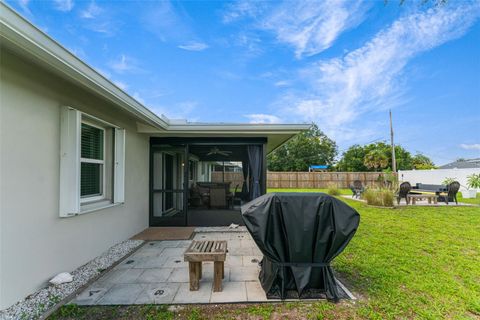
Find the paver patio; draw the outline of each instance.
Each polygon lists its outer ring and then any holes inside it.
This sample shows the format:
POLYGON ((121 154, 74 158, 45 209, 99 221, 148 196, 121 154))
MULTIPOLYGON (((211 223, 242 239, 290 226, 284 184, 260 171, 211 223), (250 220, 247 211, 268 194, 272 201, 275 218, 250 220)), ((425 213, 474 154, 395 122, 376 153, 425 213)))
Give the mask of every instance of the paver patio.
POLYGON ((225 263, 225 277, 222 282, 223 291, 214 293, 212 289, 213 279, 213 262, 203 262, 203 271, 199 291, 189 291, 189 278, 188 263, 183 261, 183 253, 190 244, 192 240, 154 241, 148 242, 136 252, 104 275, 78 295, 72 302, 81 305, 117 305, 140 304, 194 304, 217 303, 246 302, 273 302, 278 300, 267 299, 258 279, 262 254, 247 231, 212 232, 207 228, 203 228, 204 232, 195 233, 193 240, 227 240, 228 244, 228 251, 225 263))
POLYGON ((212 292, 213 274, 213 262, 203 262, 203 272, 199 291, 189 291, 189 280, 188 263, 183 261, 183 253, 192 240, 168 241, 154 241, 148 242, 136 252, 99 279, 76 297, 72 302, 81 305, 153 304, 192 303, 253 302, 266 301, 266 296, 258 280, 258 276, 260 269, 258 263, 261 259, 261 253, 247 232, 199 232, 195 234, 194 240, 228 240, 228 251, 225 263, 225 277, 222 283, 223 288, 222 292, 212 292))

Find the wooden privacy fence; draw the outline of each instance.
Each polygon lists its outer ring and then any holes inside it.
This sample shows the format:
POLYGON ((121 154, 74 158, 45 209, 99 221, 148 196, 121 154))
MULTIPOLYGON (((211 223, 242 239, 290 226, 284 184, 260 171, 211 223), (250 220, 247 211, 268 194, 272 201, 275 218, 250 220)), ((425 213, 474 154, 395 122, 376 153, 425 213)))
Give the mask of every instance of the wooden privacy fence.
POLYGON ((267 188, 327 188, 332 185, 338 188, 348 188, 356 180, 360 180, 364 186, 381 186, 384 178, 384 174, 380 172, 267 172, 267 188))
MULTIPOLYGON (((356 180, 360 180, 364 186, 381 186, 384 179, 384 173, 378 172, 267 172, 267 188, 303 188, 307 189, 312 188, 327 188, 333 185, 339 188, 348 188, 356 180)), ((231 187, 233 188, 238 184, 241 188, 243 181, 243 174, 240 172, 225 172, 224 181, 228 182, 232 182, 231 187)), ((223 181, 223 172, 212 172, 212 182, 219 182, 223 181)))
POLYGON ((230 188, 234 190, 235 186, 239 185, 239 190, 240 192, 243 184, 243 173, 239 172, 224 172, 226 173, 220 172, 215 171, 211 173, 211 178, 212 182, 231 182, 230 188))

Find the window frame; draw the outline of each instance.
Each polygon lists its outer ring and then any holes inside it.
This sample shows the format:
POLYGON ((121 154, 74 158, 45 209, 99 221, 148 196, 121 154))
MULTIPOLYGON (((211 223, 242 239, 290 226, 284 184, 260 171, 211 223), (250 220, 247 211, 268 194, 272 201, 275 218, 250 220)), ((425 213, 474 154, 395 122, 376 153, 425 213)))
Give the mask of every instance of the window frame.
MULTIPOLYGON (((80 195, 80 205, 84 204, 104 200, 106 197, 106 145, 106 128, 93 123, 87 119, 91 116, 89 116, 82 113, 81 124, 85 124, 95 128, 100 129, 103 133, 103 160, 96 159, 84 158, 80 156, 80 172, 81 170, 81 163, 87 163, 100 164, 102 169, 101 178, 101 185, 100 187, 101 191, 101 195, 83 196, 80 195), (84 119, 86 115, 86 119, 84 119)), ((80 138, 82 133, 80 127, 80 138)), ((80 182, 80 191, 81 189, 81 180, 80 182)))
MULTIPOLYGON (((126 201, 125 187, 126 161, 126 129, 113 124, 81 111, 71 106, 62 106, 60 110, 60 148, 59 156, 60 160, 59 177, 59 215, 62 219, 93 212, 119 205, 123 205, 126 201), (103 167, 103 175, 102 196, 81 197, 81 130, 82 122, 104 130, 103 167), (107 148, 108 136, 112 128, 111 146, 107 148), (109 153, 111 149, 112 154, 110 159, 109 153), (110 179, 110 169, 112 170, 110 179), (111 162, 111 168, 108 167, 111 162)), ((85 162, 99 162, 98 159, 84 158, 85 162)))

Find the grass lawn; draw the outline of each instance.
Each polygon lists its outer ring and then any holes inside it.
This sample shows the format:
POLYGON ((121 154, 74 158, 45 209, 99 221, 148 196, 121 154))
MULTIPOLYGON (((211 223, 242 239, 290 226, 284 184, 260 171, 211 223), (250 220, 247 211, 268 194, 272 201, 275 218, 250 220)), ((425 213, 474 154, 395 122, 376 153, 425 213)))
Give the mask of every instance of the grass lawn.
POLYGON ((460 203, 461 202, 472 204, 475 204, 480 205, 480 193, 477 193, 477 194, 476 198, 472 198, 468 199, 463 198, 461 193, 460 191, 457 195, 457 199, 460 203))
POLYGON ((65 306, 50 319, 270 319, 337 319, 341 318, 356 319, 480 319, 480 207, 408 207, 400 209, 382 209, 369 207, 362 203, 342 198, 346 202, 358 210, 361 215, 360 228, 348 247, 334 262, 334 268, 359 299, 355 302, 346 301, 336 304, 325 302, 303 302, 271 304, 212 305, 181 307, 169 310, 164 306, 89 307, 65 306))

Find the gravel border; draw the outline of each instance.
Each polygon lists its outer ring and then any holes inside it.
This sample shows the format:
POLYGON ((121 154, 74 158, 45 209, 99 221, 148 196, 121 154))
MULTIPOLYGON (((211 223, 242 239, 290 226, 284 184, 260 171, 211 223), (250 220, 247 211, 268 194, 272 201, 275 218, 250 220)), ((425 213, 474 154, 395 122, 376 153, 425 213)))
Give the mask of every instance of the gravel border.
POLYGON ((0 320, 26 319, 37 319, 41 317, 67 297, 72 294, 91 280, 101 274, 101 273, 144 243, 144 240, 127 240, 113 246, 99 256, 82 266, 71 272, 74 280, 72 282, 63 284, 58 286, 49 285, 28 296, 23 300, 18 302, 6 309, 0 311, 0 320))

